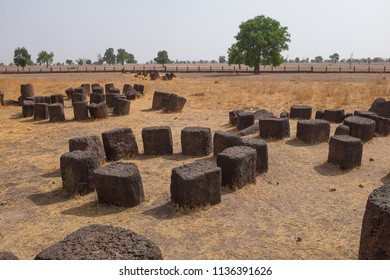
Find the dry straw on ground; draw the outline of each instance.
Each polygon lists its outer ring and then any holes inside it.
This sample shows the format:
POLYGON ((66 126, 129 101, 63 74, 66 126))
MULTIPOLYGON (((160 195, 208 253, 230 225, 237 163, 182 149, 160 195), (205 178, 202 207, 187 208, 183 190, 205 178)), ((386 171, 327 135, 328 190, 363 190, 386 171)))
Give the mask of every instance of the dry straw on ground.
MULTIPOLYGON (((42 250, 80 227, 97 223, 128 228, 149 238, 158 244, 166 259, 356 259, 358 248, 362 218, 367 197, 374 188, 390 182, 389 137, 378 137, 365 144, 362 166, 348 172, 343 172, 326 163, 328 144, 304 145, 295 140, 296 121, 291 121, 291 139, 269 143, 269 172, 257 177, 257 183, 234 192, 224 191, 221 204, 192 211, 175 209, 169 202, 169 187, 172 168, 191 162, 195 159, 181 155, 180 130, 187 126, 207 126, 212 130, 235 131, 228 124, 228 110, 240 108, 251 110, 265 108, 278 115, 281 111, 288 111, 292 104, 310 104, 316 109, 343 108, 348 112, 358 109, 367 109, 376 97, 390 98, 390 76, 378 75, 222 75, 182 75, 170 82, 142 80, 131 74, 63 74, 59 75, 0 75, 0 90, 5 93, 5 98, 16 100, 20 93, 20 83, 33 83, 36 95, 61 94, 66 87, 76 87, 83 83, 113 83, 120 88, 126 83, 140 83, 145 85, 146 96, 131 103, 131 114, 123 117, 111 117, 107 120, 76 122, 71 120, 73 116, 70 102, 66 101, 66 123, 37 122, 20 118, 21 107, 0 107, 0 251, 10 251, 23 259, 31 259, 42 250), (141 156, 128 160, 137 164, 141 172, 146 196, 145 204, 129 209, 98 205, 95 192, 83 197, 70 197, 62 191, 59 170, 59 156, 68 150, 68 138, 96 134, 113 128, 128 127, 133 128, 141 153, 143 150, 141 136, 142 127, 168 124, 173 130, 174 156, 141 156), (173 92, 186 97, 188 101, 183 113, 167 114, 150 111, 154 90, 173 92)), ((332 125, 332 133, 337 125, 332 125)))

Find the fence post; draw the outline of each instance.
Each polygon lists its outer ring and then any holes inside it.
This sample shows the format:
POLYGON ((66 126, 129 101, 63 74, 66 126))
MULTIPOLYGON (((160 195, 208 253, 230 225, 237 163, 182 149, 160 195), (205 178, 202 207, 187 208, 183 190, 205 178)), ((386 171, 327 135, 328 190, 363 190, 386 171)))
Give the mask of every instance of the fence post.
POLYGON ((248 67, 246 67, 246 72, 248 72, 248 67))
POLYGON ((300 65, 298 65, 298 72, 300 72, 300 65))
POLYGON ((8 72, 8 68, 5 68, 5 72, 8 72))
POLYGON ((222 65, 222 73, 224 71, 224 67, 222 65))
POLYGON ((178 66, 176 66, 176 72, 178 72, 178 66))
POLYGON ((341 74, 341 67, 339 67, 339 71, 341 74))
POLYGON ((326 72, 328 72, 328 66, 326 66, 325 71, 326 72))
POLYGON ((198 66, 198 72, 200 72, 200 66, 198 66))
POLYGON ((271 66, 271 72, 273 72, 273 66, 271 66))
POLYGON ((212 72, 212 66, 210 66, 210 72, 212 72))
POLYGON ((311 72, 315 71, 314 70, 313 66, 311 66, 311 72))
POLYGON ((372 67, 368 66, 368 72, 371 72, 371 68, 372 67))
POLYGON ((384 66, 384 73, 386 73, 386 66, 384 66))
POLYGON ((284 66, 284 72, 286 72, 286 66, 284 66))
POLYGON ((187 72, 189 72, 189 67, 187 65, 187 72))
POLYGON ((352 71, 356 72, 356 66, 355 65, 353 69, 355 69, 352 71))
POLYGON ((153 66, 153 70, 155 71, 155 66, 153 66))

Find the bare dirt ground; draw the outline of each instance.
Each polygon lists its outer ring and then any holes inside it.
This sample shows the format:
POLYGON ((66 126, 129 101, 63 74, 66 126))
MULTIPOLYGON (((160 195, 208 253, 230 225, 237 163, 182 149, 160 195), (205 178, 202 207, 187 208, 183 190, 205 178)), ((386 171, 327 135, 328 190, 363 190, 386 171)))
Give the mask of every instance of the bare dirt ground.
MULTIPOLYGON (((243 108, 249 110, 265 108, 278 115, 294 104, 311 104, 314 109, 343 108, 348 112, 358 109, 368 109, 374 99, 378 97, 390 98, 390 75, 369 74, 339 75, 316 74, 290 75, 180 75, 172 81, 156 81, 142 80, 130 74, 63 74, 59 75, 0 75, 0 89, 5 95, 5 99, 16 99, 20 94, 20 83, 33 83, 36 95, 63 93, 65 88, 83 83, 113 83, 120 88, 126 83, 140 83, 145 85, 145 97, 132 102, 130 115, 98 121, 74 122, 70 101, 66 101, 66 122, 58 123, 20 118, 21 107, 0 107, 0 251, 10 251, 22 259, 31 259, 41 251, 82 226, 97 223, 128 228, 153 240, 161 249, 165 259, 357 259, 362 219, 367 198, 373 189, 390 182, 390 144, 389 137, 377 137, 364 145, 362 166, 349 171, 342 171, 327 163, 328 144, 305 145, 295 140, 296 121, 291 120, 291 138, 280 141, 269 141, 269 172, 259 176, 256 183, 234 192, 224 190, 220 205, 189 211, 177 209, 168 202, 171 169, 196 159, 181 155, 180 130, 187 126, 207 126, 213 131, 235 131, 228 123, 228 112, 233 109, 243 108), (96 193, 81 197, 68 196, 62 189, 59 168, 59 157, 68 150, 68 139, 78 136, 98 134, 114 128, 127 127, 133 128, 141 154, 143 150, 141 135, 142 127, 168 124, 172 129, 175 153, 171 156, 141 156, 127 160, 139 165, 147 201, 136 207, 127 209, 97 204, 96 193), (154 90, 173 92, 186 97, 188 101, 183 113, 167 114, 150 110, 154 90), (201 97, 195 93, 205 93, 201 97)), ((331 125, 332 135, 337 125, 331 125)))

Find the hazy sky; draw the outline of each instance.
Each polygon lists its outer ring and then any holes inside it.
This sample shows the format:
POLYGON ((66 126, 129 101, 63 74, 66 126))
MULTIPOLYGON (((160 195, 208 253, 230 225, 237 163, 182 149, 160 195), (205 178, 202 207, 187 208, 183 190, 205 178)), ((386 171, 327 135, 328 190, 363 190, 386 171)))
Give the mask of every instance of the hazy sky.
POLYGON ((318 55, 328 58, 331 53, 338 52, 342 58, 349 58, 352 52, 355 58, 372 57, 390 57, 390 0, 329 0, 325 1, 307 0, 181 0, 109 0, 37 0, 33 1, 13 0, 0 0, 0 62, 7 64, 12 62, 14 49, 18 47, 26 47, 35 61, 38 52, 43 50, 55 52, 54 62, 63 62, 67 59, 87 58, 94 61, 99 53, 103 55, 107 48, 123 48, 134 54, 137 61, 143 63, 154 58, 159 50, 167 49, 170 59, 184 60, 217 59, 221 55, 227 55, 227 50, 234 41, 240 23, 257 15, 264 15, 280 21, 283 26, 287 26, 291 36, 290 49, 283 54, 290 59, 307 57, 312 58, 318 55))

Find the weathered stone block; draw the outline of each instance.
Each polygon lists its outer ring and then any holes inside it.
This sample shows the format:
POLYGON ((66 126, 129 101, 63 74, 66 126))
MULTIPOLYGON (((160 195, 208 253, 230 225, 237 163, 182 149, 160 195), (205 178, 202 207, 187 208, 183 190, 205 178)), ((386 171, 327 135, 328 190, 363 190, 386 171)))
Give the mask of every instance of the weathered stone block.
POLYGON ((101 163, 105 161, 105 157, 106 157, 102 142, 98 136, 93 135, 91 136, 76 137, 69 139, 68 143, 69 145, 69 151, 71 152, 77 150, 90 152, 95 155, 96 155, 100 162, 101 163))
POLYGON ((302 119, 306 120, 311 119, 312 111, 312 107, 307 105, 292 105, 290 109, 290 118, 295 119, 302 119))
POLYGON ((246 184, 255 183, 256 181, 256 168, 257 154, 255 149, 249 147, 241 146, 242 147, 237 146, 235 147, 231 147, 226 149, 222 152, 217 155, 217 166, 221 168, 222 172, 222 185, 232 187, 243 188, 246 184))
POLYGON ((51 95, 50 98, 51 101, 50 104, 54 104, 59 103, 63 105, 64 105, 64 96, 61 94, 54 94, 56 95, 51 95))
POLYGON ((386 136, 390 134, 390 118, 388 118, 382 117, 373 112, 360 110, 356 110, 354 113, 355 116, 358 116, 374 120, 375 122, 375 133, 379 134, 380 135, 386 136))
POLYGON ((328 141, 330 134, 330 124, 328 121, 316 119, 314 120, 299 120, 297 123, 297 133, 296 135, 299 140, 303 142, 308 144, 319 143, 323 142, 328 141))
POLYGON ((360 139, 364 142, 366 142, 372 139, 374 135, 375 131, 375 121, 370 119, 356 116, 351 116, 353 117, 349 117, 344 120, 344 125, 346 125, 350 127, 350 136, 356 137, 360 139))
POLYGON ((202 127, 187 127, 182 129, 181 134, 181 138, 182 154, 190 156, 205 156, 209 155, 212 151, 212 139, 211 132, 210 128, 202 127))
POLYGON ((173 112, 181 112, 183 109, 185 105, 187 100, 183 97, 179 96, 175 94, 170 94, 167 106, 164 108, 164 112, 168 112, 166 113, 173 112))
POLYGON ((345 113, 344 109, 326 109, 328 110, 324 110, 324 114, 323 119, 328 121, 332 123, 342 123, 345 118, 345 113))
POLYGON ((172 169, 170 190, 171 194, 171 201, 182 207, 186 207, 191 208, 217 204, 221 202, 221 168, 217 167, 215 163, 207 160, 201 160, 172 169))
POLYGON ((239 130, 245 129, 245 128, 249 127, 254 124, 255 121, 254 114, 250 112, 238 112, 237 115, 236 128, 239 130))
POLYGON ((88 109, 88 102, 86 101, 82 101, 84 102, 75 102, 73 105, 74 117, 76 121, 79 121, 84 120, 89 118, 88 109))
POLYGON ((32 117, 34 114, 34 103, 33 101, 25 100, 24 102, 23 100, 22 113, 22 117, 24 118, 28 117, 32 117))
POLYGON ((229 114, 229 122, 232 126, 236 126, 237 118, 237 114, 241 112, 244 112, 244 110, 232 110, 234 111, 230 111, 229 114))
POLYGON ((331 164, 339 165, 341 170, 351 169, 357 166, 360 166, 362 157, 363 149, 363 142, 358 138, 353 137, 345 135, 338 135, 330 137, 329 147, 328 162, 333 163, 331 164))
POLYGON ((126 99, 122 98, 116 98, 115 100, 115 104, 113 110, 113 115, 119 116, 128 115, 130 111, 130 101, 126 99))
POLYGON ((115 100, 117 96, 118 98, 120 95, 116 93, 110 93, 110 92, 106 94, 106 103, 108 107, 109 108, 113 108, 115 104, 115 100))
POLYGON ((48 108, 49 104, 45 103, 35 103, 34 106, 34 120, 44 120, 49 118, 49 113, 48 108))
POLYGON ((260 119, 259 122, 260 137, 263 138, 272 138, 277 139, 279 140, 290 136, 290 128, 289 119, 285 118, 280 119, 274 118, 267 118, 263 119, 260 119))
POLYGON ((317 112, 316 110, 315 119, 320 119, 321 121, 324 117, 324 111, 320 110, 318 110, 317 112))
POLYGON ((350 135, 350 127, 345 125, 340 125, 336 128, 335 133, 335 135, 350 135))
POLYGON ((256 170, 259 174, 264 173, 268 171, 268 149, 266 141, 265 141, 261 139, 257 139, 243 138, 242 141, 241 145, 255 149, 257 154, 256 166, 256 170))
POLYGON ((64 108, 63 104, 59 103, 55 103, 48 106, 48 107, 50 122, 56 122, 65 121, 65 117, 64 108))
POLYGON ((360 240, 359 255, 359 260, 390 260, 390 189, 390 185, 385 185, 374 190, 368 198, 364 215, 363 220, 360 240))
POLYGON ((9 252, 0 252, 0 260, 18 260, 18 256, 17 258, 13 253, 9 252))
POLYGON ((93 172, 93 179, 98 197, 99 203, 110 204, 122 207, 134 207, 142 203, 145 199, 141 175, 137 166, 132 163, 114 162, 100 167, 93 172))
POLYGON ((84 88, 85 91, 84 91, 86 95, 90 95, 91 91, 91 85, 86 83, 82 84, 80 87, 84 88))
POLYGON ((68 99, 72 99, 73 92, 73 88, 71 87, 66 89, 65 88, 66 97, 67 95, 68 99))
POLYGON ((148 239, 129 230, 121 228, 104 225, 99 225, 95 224, 81 228, 67 236, 66 238, 44 250, 35 257, 35 260, 162 260, 163 258, 161 251, 156 244, 148 239))
POLYGON ((169 96, 172 94, 168 93, 155 91, 154 94, 153 98, 152 107, 153 110, 157 110, 164 109, 167 105, 169 101, 169 96))
POLYGON ((107 97, 103 94, 97 93, 91 93, 90 96, 90 103, 94 103, 96 104, 100 103, 104 103, 106 98, 107 97))
POLYGON ((72 104, 76 103, 77 102, 81 102, 86 101, 86 95, 84 93, 74 92, 72 95, 72 104))
POLYGON ((106 157, 108 161, 116 161, 125 158, 137 156, 139 154, 138 147, 134 134, 130 128, 119 128, 121 129, 116 129, 108 131, 102 133, 102 138, 106 157))
POLYGON ((236 135, 231 133, 225 132, 218 132, 218 131, 214 133, 213 142, 214 156, 216 156, 227 148, 235 146, 240 146, 241 144, 241 139, 236 135))
POLYGON ((83 195, 93 191, 94 187, 92 173, 99 165, 99 161, 98 157, 94 154, 90 152, 85 151, 75 150, 75 151, 64 153, 60 158, 60 167, 63 184, 64 189, 70 193, 83 195))
POLYGON ((147 155, 169 155, 173 153, 173 148, 172 135, 170 127, 166 126, 162 126, 158 127, 149 127, 143 128, 142 132, 142 136, 144 149, 144 153, 147 155))
POLYGON ((96 104, 92 103, 94 104, 89 104, 88 107, 89 112, 92 119, 101 119, 108 118, 108 115, 106 103, 100 103, 96 104))

